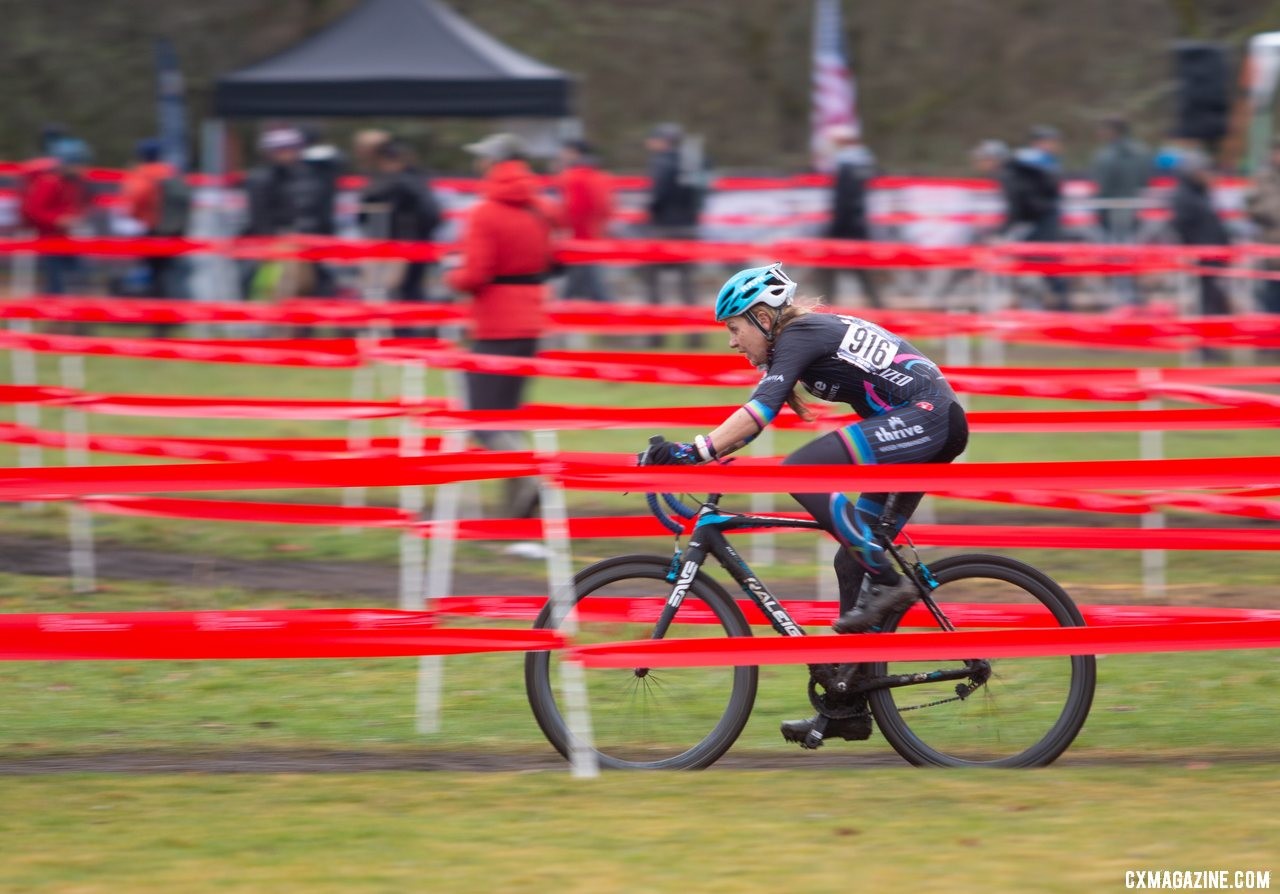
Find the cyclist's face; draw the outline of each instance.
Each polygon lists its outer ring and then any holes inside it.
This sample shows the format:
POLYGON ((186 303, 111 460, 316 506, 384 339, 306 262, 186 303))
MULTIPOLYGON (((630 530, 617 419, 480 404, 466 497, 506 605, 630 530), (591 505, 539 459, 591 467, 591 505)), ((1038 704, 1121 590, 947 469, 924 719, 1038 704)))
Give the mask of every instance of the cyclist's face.
POLYGON ((768 360, 768 342, 763 333, 744 316, 737 316, 726 320, 726 326, 730 336, 729 345, 732 350, 745 355, 752 365, 759 366, 768 360))

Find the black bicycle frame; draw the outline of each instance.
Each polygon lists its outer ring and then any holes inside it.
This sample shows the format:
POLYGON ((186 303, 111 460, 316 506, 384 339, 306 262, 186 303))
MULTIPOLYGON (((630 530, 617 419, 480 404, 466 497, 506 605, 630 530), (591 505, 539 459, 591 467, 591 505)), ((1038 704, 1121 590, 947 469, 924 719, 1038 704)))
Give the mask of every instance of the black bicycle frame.
POLYGON ((690 586, 709 555, 713 555, 742 589, 758 606, 771 625, 779 634, 787 636, 804 636, 805 632, 771 593, 721 531, 757 528, 786 528, 821 530, 817 522, 811 519, 798 519, 758 516, 725 515, 718 511, 719 494, 712 494, 696 515, 697 522, 688 544, 678 557, 673 589, 652 633, 652 638, 659 639, 664 637, 690 586))
MULTIPOLYGON (((697 520, 688 544, 672 562, 673 588, 651 634, 652 639, 664 638, 693 581, 709 555, 713 556, 756 604, 775 631, 784 636, 805 636, 805 632, 758 577, 722 532, 755 528, 823 530, 815 520, 762 516, 725 515, 717 507, 722 494, 711 494, 695 515, 697 520)), ((863 692, 878 688, 894 688, 941 680, 971 678, 975 673, 990 674, 989 663, 978 658, 965 661, 965 667, 924 673, 896 674, 848 682, 850 690, 863 692)), ((913 577, 921 590, 923 601, 943 629, 954 630, 954 626, 928 594, 931 588, 890 542, 888 548, 902 569, 913 577)))

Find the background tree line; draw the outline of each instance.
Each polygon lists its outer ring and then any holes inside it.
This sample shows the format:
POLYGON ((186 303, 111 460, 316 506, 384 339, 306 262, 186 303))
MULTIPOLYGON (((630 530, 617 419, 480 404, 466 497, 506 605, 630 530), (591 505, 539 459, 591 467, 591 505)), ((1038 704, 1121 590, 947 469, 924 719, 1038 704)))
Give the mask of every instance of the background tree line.
MULTIPOLYGON (((845 25, 868 143, 889 171, 962 173, 968 147, 990 136, 1016 144, 1032 122, 1053 122, 1065 132, 1067 162, 1082 166, 1093 147, 1095 123, 1108 114, 1126 114, 1149 143, 1159 141, 1172 123, 1174 81, 1170 42, 1187 37, 1222 41, 1233 50, 1233 71, 1250 34, 1280 27, 1280 1, 1204 0, 845 0, 845 25)), ((710 153, 720 168, 802 170, 807 166, 811 8, 805 0, 447 0, 454 9, 511 46, 576 76, 578 113, 612 169, 640 168, 643 136, 655 121, 674 120, 705 136, 710 153)), ((216 76, 271 55, 351 9, 359 0, 100 0, 0 0, 0 83, 5 84, 5 113, 0 118, 0 157, 11 159, 33 155, 40 127, 55 120, 93 144, 99 164, 124 165, 135 140, 155 131, 153 39, 164 35, 177 47, 186 80, 193 128, 209 111, 216 76)), ((464 170, 467 162, 457 146, 493 123, 413 120, 379 121, 321 121, 325 135, 341 141, 354 128, 375 123, 396 127, 440 170, 464 170)), ((249 122, 237 128, 246 147, 255 128, 249 122)))

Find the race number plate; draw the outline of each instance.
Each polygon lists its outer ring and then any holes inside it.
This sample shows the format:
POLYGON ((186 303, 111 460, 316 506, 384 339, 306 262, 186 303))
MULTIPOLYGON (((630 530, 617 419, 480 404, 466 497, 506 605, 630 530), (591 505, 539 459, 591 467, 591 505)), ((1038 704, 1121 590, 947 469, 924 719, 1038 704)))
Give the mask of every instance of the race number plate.
POLYGON ((899 347, 881 331, 857 320, 851 320, 837 353, 838 358, 854 365, 867 372, 874 372, 888 368, 893 362, 899 347))

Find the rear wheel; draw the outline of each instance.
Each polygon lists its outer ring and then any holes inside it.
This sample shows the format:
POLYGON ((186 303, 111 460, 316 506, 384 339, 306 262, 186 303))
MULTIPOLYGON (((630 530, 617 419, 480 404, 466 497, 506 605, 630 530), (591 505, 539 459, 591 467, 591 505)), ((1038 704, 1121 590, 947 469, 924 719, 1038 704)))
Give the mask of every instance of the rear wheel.
MULTIPOLYGON (((674 667, 642 669, 584 669, 594 747, 602 766, 635 769, 694 769, 709 766, 729 749, 749 719, 757 688, 757 667, 674 667)), ((573 641, 582 644, 650 639, 656 619, 673 587, 667 578, 672 562, 657 556, 624 556, 599 562, 576 575, 573 616, 578 626, 573 641)), ((665 638, 750 636, 750 627, 731 597, 707 575, 698 572, 665 638)), ((575 740, 565 719, 567 714, 558 685, 561 655, 544 651, 526 656, 526 688, 535 719, 552 745, 568 758, 575 740)), ((537 629, 557 629, 562 626, 548 603, 534 624, 537 629)))
MULTIPOLYGON (((1094 656, 1052 656, 1039 658, 974 659, 967 679, 938 681, 870 691, 869 703, 881 732, 900 755, 915 765, 1017 767, 1044 766, 1061 755, 1081 730, 1090 709, 1097 680, 1094 656)), ((954 556, 929 566, 939 584, 932 596, 959 631, 972 631, 1013 626, 1084 626, 1083 618, 1069 596, 1051 579, 1033 567, 1001 556, 954 556), (967 611, 948 607, 956 603, 976 604, 979 610, 967 611)), ((945 662, 879 662, 867 668, 873 676, 922 673, 965 666, 964 660, 945 662)), ((886 632, 900 628, 902 614, 883 625, 886 632)))

